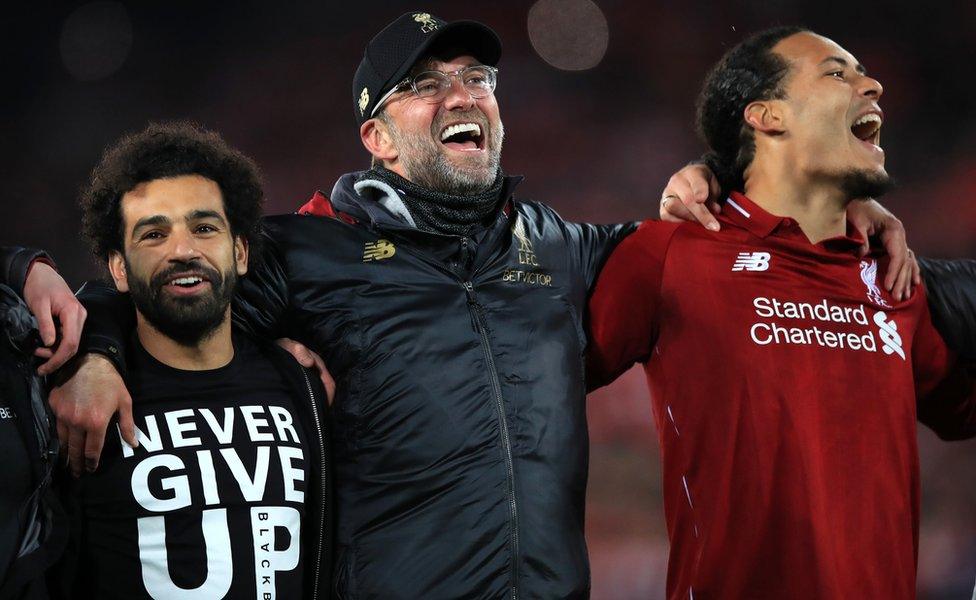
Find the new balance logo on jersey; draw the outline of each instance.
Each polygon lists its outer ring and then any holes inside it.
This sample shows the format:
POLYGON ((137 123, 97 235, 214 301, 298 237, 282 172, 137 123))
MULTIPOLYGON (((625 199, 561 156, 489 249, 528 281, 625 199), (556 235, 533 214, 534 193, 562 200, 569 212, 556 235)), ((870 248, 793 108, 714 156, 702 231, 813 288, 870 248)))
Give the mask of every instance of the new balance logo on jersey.
POLYGON ((771 256, 768 252, 744 252, 738 254, 735 262, 731 271, 764 271, 768 270, 771 256))
POLYGON ((386 259, 392 257, 396 251, 394 245, 386 239, 378 239, 375 243, 371 242, 365 243, 363 257, 363 262, 386 259))

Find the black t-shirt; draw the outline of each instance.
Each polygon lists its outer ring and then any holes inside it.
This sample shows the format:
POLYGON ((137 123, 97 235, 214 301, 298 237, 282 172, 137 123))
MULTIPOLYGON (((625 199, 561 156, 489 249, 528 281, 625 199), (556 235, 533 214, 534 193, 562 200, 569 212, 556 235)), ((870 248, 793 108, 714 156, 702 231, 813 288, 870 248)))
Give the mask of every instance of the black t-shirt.
POLYGON ((235 335, 235 357, 226 367, 208 371, 184 371, 171 368, 152 358, 139 344, 133 344, 128 381, 140 444, 135 450, 123 443, 117 429, 110 430, 99 471, 81 480, 78 498, 82 517, 80 574, 94 598, 172 598, 181 600, 231 598, 286 599, 303 597, 302 566, 307 551, 301 546, 301 530, 305 525, 305 493, 309 480, 308 439, 297 402, 281 375, 248 339, 235 335))

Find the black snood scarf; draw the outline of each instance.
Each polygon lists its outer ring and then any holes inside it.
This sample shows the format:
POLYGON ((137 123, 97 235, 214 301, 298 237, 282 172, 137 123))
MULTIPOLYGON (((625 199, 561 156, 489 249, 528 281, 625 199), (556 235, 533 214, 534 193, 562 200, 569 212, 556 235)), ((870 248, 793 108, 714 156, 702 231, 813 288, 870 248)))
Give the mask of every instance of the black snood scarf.
POLYGON ((360 179, 376 179, 386 183, 401 193, 401 198, 408 209, 418 229, 428 232, 462 236, 468 235, 478 227, 487 225, 493 218, 501 201, 500 194, 504 179, 500 170, 491 187, 481 193, 463 196, 434 191, 418 186, 386 168, 377 166, 365 172, 360 179))

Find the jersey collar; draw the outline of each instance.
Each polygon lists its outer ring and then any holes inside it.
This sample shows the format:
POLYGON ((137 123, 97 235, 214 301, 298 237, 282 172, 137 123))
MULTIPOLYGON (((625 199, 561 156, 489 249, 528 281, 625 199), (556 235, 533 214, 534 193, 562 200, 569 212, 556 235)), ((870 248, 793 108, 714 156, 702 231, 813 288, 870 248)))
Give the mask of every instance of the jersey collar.
MULTIPOLYGON (((783 217, 771 214, 741 193, 733 191, 722 207, 721 213, 729 221, 762 239, 766 238, 775 233, 777 236, 796 237, 804 241, 808 240, 796 221, 789 217, 783 217)), ((863 238, 858 230, 848 220, 846 235, 827 239, 816 244, 830 250, 843 251, 859 248, 863 243, 863 238)))

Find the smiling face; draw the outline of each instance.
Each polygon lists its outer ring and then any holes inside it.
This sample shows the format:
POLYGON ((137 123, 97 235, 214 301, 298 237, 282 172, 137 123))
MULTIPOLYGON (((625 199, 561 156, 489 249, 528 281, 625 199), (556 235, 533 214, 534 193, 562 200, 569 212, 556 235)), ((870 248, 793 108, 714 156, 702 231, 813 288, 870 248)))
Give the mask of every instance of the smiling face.
POLYGON ((791 67, 784 81, 785 99, 770 101, 777 104, 782 117, 780 134, 798 168, 808 177, 836 181, 854 197, 877 195, 887 187, 888 176, 884 166, 884 152, 880 145, 880 133, 883 117, 878 101, 882 94, 882 84, 869 76, 854 56, 829 39, 809 32, 790 35, 775 45, 772 50, 784 58, 791 67))
MULTIPOLYGON (((457 78, 453 78, 451 88, 441 102, 429 103, 409 89, 395 93, 383 107, 384 115, 366 122, 361 130, 366 147, 390 169, 414 183, 435 191, 464 195, 481 192, 489 188, 494 181, 499 168, 504 131, 494 93, 476 100, 466 91, 457 78), (382 128, 375 122, 382 121, 382 128)), ((473 56, 459 56, 448 61, 432 60, 424 65, 424 70, 450 73, 479 63, 473 56)))
POLYGON ((195 345, 215 331, 229 317, 229 306, 237 280, 247 270, 247 246, 243 239, 231 234, 219 186, 213 181, 196 174, 143 182, 124 195, 121 202, 124 253, 113 252, 109 259, 109 269, 119 290, 130 292, 139 314, 162 334, 185 346, 195 345))

